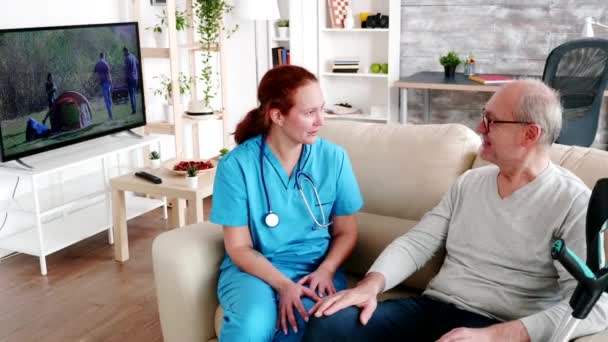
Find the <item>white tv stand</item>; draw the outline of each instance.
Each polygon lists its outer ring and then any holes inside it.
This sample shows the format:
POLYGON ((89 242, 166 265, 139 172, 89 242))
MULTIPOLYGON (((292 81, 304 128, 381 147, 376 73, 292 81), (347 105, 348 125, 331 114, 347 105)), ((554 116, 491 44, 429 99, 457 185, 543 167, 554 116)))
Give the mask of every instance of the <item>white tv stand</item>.
MULTIPOLYGON (((124 173, 129 170, 121 170, 119 153, 140 150, 156 143, 160 152, 160 138, 156 136, 136 137, 132 135, 121 136, 107 136, 25 158, 28 165, 34 166, 34 170, 28 170, 12 162, 0 164, 0 174, 16 176, 29 179, 31 183, 31 192, 18 196, 11 201, 9 211, 29 214, 33 219, 29 227, 0 239, 0 249, 19 252, 39 257, 41 274, 47 275, 46 256, 107 229, 109 243, 113 245, 111 203, 109 178, 124 173), (95 172, 64 182, 62 171, 94 162, 100 162, 102 172, 95 172), (43 188, 39 185, 41 177, 52 176, 56 184, 43 188), (116 168, 110 168, 110 158, 116 158, 116 168)), ((164 205, 166 201, 140 197, 134 197, 128 201, 127 220, 164 205)))

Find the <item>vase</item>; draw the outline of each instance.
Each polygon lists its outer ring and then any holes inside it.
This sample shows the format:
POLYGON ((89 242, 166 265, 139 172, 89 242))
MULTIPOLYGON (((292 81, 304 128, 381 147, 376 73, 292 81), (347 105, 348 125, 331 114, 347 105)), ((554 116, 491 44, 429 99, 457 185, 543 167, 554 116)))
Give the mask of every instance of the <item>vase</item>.
POLYGON ((160 168, 161 164, 161 160, 159 159, 152 159, 150 160, 151 166, 153 169, 157 169, 160 168))
POLYGON ((283 39, 287 39, 289 35, 289 27, 277 27, 277 29, 278 37, 276 38, 283 39))
POLYGON ((198 186, 198 177, 196 176, 192 177, 188 176, 184 177, 186 178, 187 184, 189 188, 196 189, 198 186))
POLYGON ((456 66, 444 66, 445 76, 445 78, 451 79, 455 78, 455 74, 456 66))
POLYGON ((154 39, 156 43, 156 47, 159 48, 166 48, 168 45, 168 40, 166 32, 154 32, 154 39))

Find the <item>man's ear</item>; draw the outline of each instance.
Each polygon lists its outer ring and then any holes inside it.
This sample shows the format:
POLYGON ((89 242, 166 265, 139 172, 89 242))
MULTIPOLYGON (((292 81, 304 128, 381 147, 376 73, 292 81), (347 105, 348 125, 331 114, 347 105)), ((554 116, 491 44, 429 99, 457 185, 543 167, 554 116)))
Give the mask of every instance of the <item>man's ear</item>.
POLYGON ((271 121, 276 124, 280 126, 284 125, 283 124, 283 116, 279 110, 274 108, 269 110, 271 111, 269 112, 271 121))
POLYGON ((533 145, 537 143, 540 139, 541 138, 542 130, 541 126, 537 124, 528 124, 526 128, 524 141, 524 145, 527 146, 533 145))

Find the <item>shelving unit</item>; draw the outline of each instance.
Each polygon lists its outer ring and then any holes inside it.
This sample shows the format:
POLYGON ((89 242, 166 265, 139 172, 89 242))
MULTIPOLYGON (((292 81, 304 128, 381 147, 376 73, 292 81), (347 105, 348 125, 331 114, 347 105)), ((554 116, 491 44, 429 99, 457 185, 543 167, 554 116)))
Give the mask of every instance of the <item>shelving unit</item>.
POLYGON ((397 123, 399 119, 398 106, 399 96, 398 89, 392 85, 399 79, 400 16, 401 9, 399 0, 350 0, 353 15, 355 20, 355 29, 332 28, 329 16, 327 0, 317 0, 318 16, 318 43, 317 47, 318 57, 318 72, 321 86, 328 104, 347 103, 361 110, 363 114, 351 115, 327 115, 326 119, 353 120, 392 123, 397 123), (379 13, 389 16, 389 28, 361 28, 361 23, 359 17, 359 12, 367 12, 371 15, 379 13), (355 73, 335 73, 331 71, 334 60, 344 57, 356 57, 359 61, 359 71, 355 73), (388 63, 388 73, 383 74, 370 73, 370 66, 374 63, 388 63), (370 116, 372 107, 381 109, 381 115, 370 116))
MULTIPOLYGON (((170 77, 172 81, 172 117, 170 121, 149 122, 144 129, 145 134, 155 133, 175 136, 175 156, 179 158, 184 156, 184 127, 189 127, 192 132, 192 140, 193 152, 193 158, 200 159, 199 138, 199 125, 207 120, 189 120, 185 114, 187 104, 181 103, 179 91, 178 76, 181 69, 188 69, 185 73, 191 76, 198 76, 196 61, 196 56, 204 49, 196 42, 193 19, 191 14, 194 13, 192 0, 186 0, 184 9, 190 14, 187 19, 189 26, 186 30, 186 42, 178 44, 177 30, 175 28, 175 20, 176 0, 167 0, 165 10, 167 14, 167 27, 169 48, 141 47, 142 59, 142 69, 145 74, 151 73, 144 62, 148 59, 163 59, 168 60, 170 68, 170 77), (180 57, 185 57, 187 67, 180 68, 180 57)), ((218 65, 220 76, 220 84, 221 90, 217 92, 221 99, 221 109, 225 108, 226 89, 222 81, 225 77, 225 71, 223 67, 225 59, 221 41, 209 50, 217 54, 218 65)), ((147 0, 132 0, 133 9, 132 14, 133 20, 139 21, 140 37, 144 37, 145 26, 152 26, 141 23, 141 16, 142 6, 149 6, 147 0)), ((197 82, 193 82, 191 89, 191 100, 196 101, 200 99, 197 89, 197 82)), ((226 111, 221 111, 212 117, 216 120, 227 120, 226 111)), ((223 124, 223 139, 225 144, 229 135, 227 125, 223 124)))
MULTIPOLYGON (((33 166, 34 170, 24 169, 13 163, 4 163, 0 168, 0 174, 22 177, 30 180, 31 191, 17 197, 8 204, 9 212, 27 213, 31 219, 26 228, 0 239, 0 249, 19 252, 39 257, 41 274, 47 275, 46 256, 107 229, 109 243, 113 244, 109 178, 126 171, 121 169, 119 157, 121 153, 144 149, 150 145, 157 144, 160 150, 160 139, 156 136, 149 136, 142 138, 125 135, 123 136, 108 136, 28 157, 25 162, 33 166), (97 173, 84 175, 68 181, 63 179, 63 171, 81 166, 93 162, 98 162, 102 171, 97 173), (42 189, 38 184, 42 177, 56 180, 55 184, 42 189), (109 167, 113 157, 116 161, 117 168, 109 167)), ((164 205, 164 201, 139 197, 134 197, 129 200, 128 217, 131 218, 164 205)))

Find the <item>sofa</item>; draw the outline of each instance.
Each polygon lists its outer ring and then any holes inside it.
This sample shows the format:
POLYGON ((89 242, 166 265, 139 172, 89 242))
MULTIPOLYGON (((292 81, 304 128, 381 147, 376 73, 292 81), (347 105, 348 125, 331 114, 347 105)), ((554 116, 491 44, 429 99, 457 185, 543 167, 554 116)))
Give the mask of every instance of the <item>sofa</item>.
MULTIPOLYGON (((361 211, 357 214, 359 237, 354 251, 344 265, 350 285, 354 285, 365 273, 382 250, 395 238, 411 229, 425 213, 437 204, 452 182, 465 171, 486 164, 476 154, 482 140, 473 130, 458 124, 428 125, 389 125, 357 122, 331 121, 322 128, 321 136, 344 147, 349 154, 365 203, 361 211)), ((156 238, 152 247, 154 275, 164 341, 208 341, 216 339, 221 328, 222 310, 218 305, 216 291, 219 264, 224 254, 222 231, 220 226, 207 222, 165 232, 156 238)), ((608 152, 595 149, 559 145, 555 144, 550 151, 553 162, 574 172, 591 188, 599 178, 608 176, 608 152)), ((440 252, 420 270, 407 279, 398 287, 381 295, 381 299, 408 296, 420 292, 439 269, 444 256, 440 252)), ((583 337, 579 341, 608 341, 608 332, 590 337, 583 337)))

